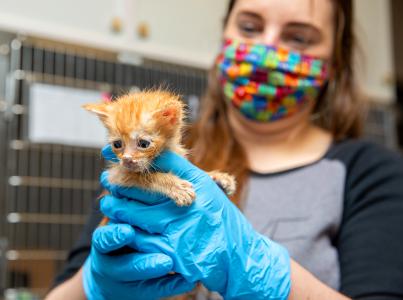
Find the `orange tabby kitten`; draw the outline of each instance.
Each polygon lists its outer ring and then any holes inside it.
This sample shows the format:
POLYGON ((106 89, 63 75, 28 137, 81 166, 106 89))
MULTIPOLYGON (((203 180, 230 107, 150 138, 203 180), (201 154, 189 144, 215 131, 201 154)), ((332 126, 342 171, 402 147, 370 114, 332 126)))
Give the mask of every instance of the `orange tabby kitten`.
MULTIPOLYGON (((109 168, 109 179, 112 183, 124 186, 135 186, 161 193, 169 197, 179 206, 186 206, 191 204, 196 196, 191 183, 169 173, 154 172, 151 167, 153 159, 165 149, 173 151, 180 155, 185 156, 187 151, 181 144, 181 132, 183 128, 184 105, 178 96, 166 91, 158 90, 152 90, 125 95, 111 102, 107 102, 84 105, 84 108, 97 114, 108 130, 113 151, 119 159, 120 163, 112 163, 109 168)), ((235 191, 235 180, 232 175, 215 171, 208 174, 230 195, 235 191)))

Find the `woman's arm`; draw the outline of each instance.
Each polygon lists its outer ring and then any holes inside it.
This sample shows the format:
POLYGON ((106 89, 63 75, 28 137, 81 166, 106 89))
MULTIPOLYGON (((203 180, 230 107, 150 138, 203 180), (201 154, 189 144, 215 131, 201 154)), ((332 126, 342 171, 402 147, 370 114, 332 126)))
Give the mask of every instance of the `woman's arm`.
POLYGON ((343 217, 338 236, 334 242, 338 250, 338 255, 340 263, 340 291, 345 294, 355 299, 386 300, 392 300, 403 299, 403 200, 403 162, 402 157, 386 150, 379 146, 368 143, 361 143, 354 147, 350 147, 345 151, 350 155, 345 155, 346 165, 348 166, 346 182, 346 193, 343 217))
POLYGON ((98 201, 95 201, 88 219, 80 235, 72 249, 70 251, 64 267, 55 279, 51 290, 45 299, 47 300, 70 299, 75 299, 79 300, 86 299, 83 288, 82 281, 82 267, 90 252, 91 244, 91 239, 93 232, 97 227, 103 215, 99 212, 98 201))
POLYGON ((93 235, 90 254, 81 269, 72 277, 51 291, 46 300, 73 299, 93 299, 102 300, 117 299, 121 300, 130 299, 135 295, 136 299, 158 299, 187 292, 193 289, 194 283, 189 282, 179 275, 167 275, 172 271, 173 263, 171 258, 161 253, 141 253, 137 251, 126 251, 132 244, 136 235, 134 228, 126 224, 109 224, 97 228, 93 235))
MULTIPOLYGON (((297 263, 291 260, 291 290, 288 300, 302 300, 306 299, 315 300, 321 300, 325 299, 330 300, 349 299, 325 285, 297 263)), ((64 300, 69 299, 82 300, 86 300, 82 284, 82 270, 80 269, 73 277, 54 289, 44 300, 64 300)))
POLYGON ((320 281, 296 262, 291 259, 291 289, 290 294, 288 300, 303 300, 307 299, 312 300, 321 300, 325 299, 330 300, 337 300, 350 299, 339 293, 326 285, 320 281))
POLYGON ((65 300, 69 299, 80 300, 85 300, 87 299, 84 292, 82 281, 82 269, 80 269, 75 275, 61 284, 55 288, 46 296, 45 300, 65 300))

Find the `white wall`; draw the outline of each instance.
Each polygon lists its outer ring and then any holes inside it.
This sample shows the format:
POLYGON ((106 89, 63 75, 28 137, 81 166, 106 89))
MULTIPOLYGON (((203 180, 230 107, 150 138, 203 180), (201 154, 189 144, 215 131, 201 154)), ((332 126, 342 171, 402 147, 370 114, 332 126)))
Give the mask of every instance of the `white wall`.
POLYGON ((356 8, 357 31, 358 39, 364 55, 363 60, 365 66, 359 65, 359 79, 364 90, 373 100, 385 103, 389 103, 395 100, 395 92, 393 80, 394 76, 393 55, 391 11, 390 12, 391 0, 355 0, 356 8))
POLYGON ((212 60, 213 56, 216 52, 220 42, 222 22, 223 15, 225 11, 227 1, 221 0, 138 0, 135 10, 135 16, 140 21, 145 20, 150 26, 151 35, 149 40, 142 42, 157 45, 168 45, 175 48, 184 49, 199 55, 202 60, 212 60))
POLYGON ((207 68, 211 64, 219 44, 221 23, 227 0, 71 0, 67 1, 55 0, 0 0, 0 30, 21 31, 31 35, 93 47, 97 47, 113 51, 133 52, 152 58, 158 58, 207 68), (144 40, 139 38, 136 33, 136 29, 139 22, 148 22, 150 30, 150 37, 144 40), (111 19, 116 16, 122 17, 123 23, 123 32, 116 34, 110 30, 111 19))
MULTIPOLYGON (((139 54, 143 56, 207 68, 211 65, 219 45, 222 20, 228 0, 62 0, 0 0, 0 30, 24 31, 29 34, 114 51, 139 54), (124 24, 123 31, 117 35, 110 31, 110 22, 114 16, 121 16, 124 24), (139 22, 146 22, 150 29, 149 39, 140 39, 136 34, 136 28, 139 22)), ((391 82, 394 76, 392 55, 390 11, 390 0, 355 0, 358 27, 357 31, 366 60, 366 68, 360 68, 360 81, 364 89, 375 100, 389 102, 394 99, 394 88, 391 82)))
POLYGON ((73 26, 79 28, 83 28, 97 32, 106 32, 108 29, 106 20, 108 20, 115 10, 114 0, 84 0, 80 1, 74 0, 65 1, 55 0, 0 0, 0 11, 26 18, 28 26, 30 20, 37 20, 37 19, 48 22, 50 24, 56 24, 64 26, 73 26))

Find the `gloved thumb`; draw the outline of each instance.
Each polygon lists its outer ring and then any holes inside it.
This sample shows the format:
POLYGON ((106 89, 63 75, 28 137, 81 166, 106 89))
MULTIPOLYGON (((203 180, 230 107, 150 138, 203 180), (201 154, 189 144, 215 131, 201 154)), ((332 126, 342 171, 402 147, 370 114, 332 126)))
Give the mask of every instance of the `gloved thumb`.
POLYGON ((181 156, 174 152, 169 150, 164 150, 153 162, 153 167, 158 171, 166 173, 171 173, 185 180, 192 182, 204 176, 208 177, 206 173, 194 165, 187 159, 185 157, 181 156))
POLYGON ((104 158, 105 159, 109 161, 117 163, 119 160, 116 156, 114 152, 113 153, 112 148, 110 144, 108 144, 102 148, 101 153, 104 158))

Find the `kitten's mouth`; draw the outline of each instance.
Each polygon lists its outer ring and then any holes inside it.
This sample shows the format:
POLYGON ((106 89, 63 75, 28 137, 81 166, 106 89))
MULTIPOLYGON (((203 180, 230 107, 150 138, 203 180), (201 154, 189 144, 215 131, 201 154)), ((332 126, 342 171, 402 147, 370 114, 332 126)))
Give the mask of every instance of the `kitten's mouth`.
POLYGON ((145 166, 143 164, 136 161, 128 160, 122 160, 121 163, 122 166, 132 172, 139 172, 137 173, 143 172, 146 170, 145 166))

